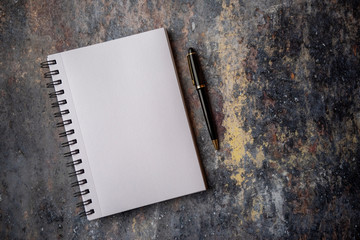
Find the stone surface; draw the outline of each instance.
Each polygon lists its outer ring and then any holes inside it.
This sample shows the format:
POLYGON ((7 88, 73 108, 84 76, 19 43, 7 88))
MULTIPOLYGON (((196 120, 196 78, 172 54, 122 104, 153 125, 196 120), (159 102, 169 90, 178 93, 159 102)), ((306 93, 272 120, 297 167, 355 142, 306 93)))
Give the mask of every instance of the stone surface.
POLYGON ((359 86, 360 74, 360 12, 359 1, 276 0, 232 1, 136 1, 126 2, 106 0, 100 1, 37 1, 5 0, 0 3, 0 239, 360 239, 360 176, 360 90, 359 86), (70 187, 71 183, 62 153, 67 150, 60 147, 62 141, 57 136, 62 129, 55 128, 56 121, 39 64, 50 54, 130 35, 160 27, 166 27, 169 33, 181 84, 209 185, 209 191, 153 205, 90 222, 76 216, 82 210, 74 207, 79 200, 72 196, 76 189, 70 187), (219 133, 220 151, 214 152, 203 118, 199 102, 187 69, 186 52, 188 47, 197 48, 205 74, 219 133))

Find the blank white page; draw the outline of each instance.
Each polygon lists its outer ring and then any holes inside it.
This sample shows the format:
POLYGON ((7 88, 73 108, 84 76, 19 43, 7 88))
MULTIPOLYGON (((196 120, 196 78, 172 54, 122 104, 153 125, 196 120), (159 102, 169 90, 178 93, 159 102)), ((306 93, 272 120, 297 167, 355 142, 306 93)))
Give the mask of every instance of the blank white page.
POLYGON ((91 196, 93 203, 86 206, 86 210, 94 209, 95 213, 88 216, 90 220, 166 200, 205 190, 205 185, 194 143, 188 123, 170 47, 165 29, 161 28, 151 31, 107 42, 52 55, 48 59, 56 59, 58 63, 51 69, 59 69, 64 84, 56 86, 56 90, 65 89, 65 94, 57 99, 68 99, 68 106, 62 106, 61 109, 70 108, 71 115, 62 118, 65 120, 71 117, 73 121, 73 126, 66 126, 66 129, 74 128, 79 142, 70 149, 79 149, 86 171, 79 179, 90 178, 87 184, 81 186, 81 190, 90 189, 90 195, 83 197, 84 201, 91 196))

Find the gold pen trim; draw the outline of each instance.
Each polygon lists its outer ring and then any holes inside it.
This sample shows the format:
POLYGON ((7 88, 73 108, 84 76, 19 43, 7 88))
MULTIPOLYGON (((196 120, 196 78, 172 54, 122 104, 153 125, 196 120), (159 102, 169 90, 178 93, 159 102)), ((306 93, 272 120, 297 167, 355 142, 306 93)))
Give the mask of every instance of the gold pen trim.
POLYGON ((189 57, 187 55, 188 64, 190 72, 192 82, 195 87, 195 82, 193 76, 194 75, 193 72, 190 61, 189 57))
POLYGON ((192 55, 197 53, 195 52, 190 52, 192 53, 188 53, 187 56, 192 55))
POLYGON ((214 146, 215 150, 219 150, 219 146, 218 139, 214 139, 216 140, 212 140, 212 142, 214 146))
POLYGON ((196 89, 204 88, 205 86, 205 84, 202 84, 197 86, 196 85, 196 89))

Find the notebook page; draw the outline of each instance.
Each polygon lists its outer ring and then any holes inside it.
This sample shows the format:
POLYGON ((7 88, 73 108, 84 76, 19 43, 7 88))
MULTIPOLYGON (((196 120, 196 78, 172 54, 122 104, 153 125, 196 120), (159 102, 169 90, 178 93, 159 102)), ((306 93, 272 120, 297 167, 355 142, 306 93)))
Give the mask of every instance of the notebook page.
POLYGON ((169 47, 164 29, 159 29, 91 46, 61 53, 62 58, 73 100, 93 179, 102 216, 105 216, 200 191, 205 190, 204 181, 186 116, 169 47))

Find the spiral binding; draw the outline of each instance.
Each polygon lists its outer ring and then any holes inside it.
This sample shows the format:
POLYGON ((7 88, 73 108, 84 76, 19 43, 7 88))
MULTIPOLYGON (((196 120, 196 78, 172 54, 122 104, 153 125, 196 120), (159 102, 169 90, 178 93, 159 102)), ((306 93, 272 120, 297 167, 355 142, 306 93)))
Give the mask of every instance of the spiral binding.
MULTIPOLYGON (((53 88, 62 84, 62 80, 59 79, 45 84, 47 88, 53 88)), ((52 70, 44 73, 44 78, 51 78, 56 75, 60 74, 59 70, 52 70)), ((61 95, 65 94, 65 91, 63 89, 49 93, 49 98, 56 98, 61 95)), ((51 103, 51 107, 54 108, 67 104, 67 99, 59 100, 55 102, 51 103)), ((57 64, 56 60, 50 60, 41 63, 40 66, 42 68, 49 68, 49 66, 57 64)), ((66 167, 73 167, 82 164, 82 159, 79 159, 66 163, 66 167)), ((66 119, 56 124, 57 127, 63 127, 67 125, 72 125, 72 119, 66 119)), ((87 179, 81 179, 71 184, 71 187, 74 187, 84 185, 88 183, 87 179)), ((86 195, 90 193, 90 189, 86 189, 74 193, 74 197, 80 197, 86 195)), ((54 117, 62 117, 70 113, 69 109, 65 109, 58 112, 54 113, 54 117)), ((73 172, 69 173, 69 177, 76 177, 81 175, 85 173, 85 169, 81 169, 73 172)), ((77 149, 64 153, 64 157, 71 157, 80 153, 80 149, 77 149)), ((66 147, 71 146, 77 144, 77 139, 73 139, 61 144, 62 147, 66 147)), ((71 129, 66 131, 59 134, 59 137, 66 137, 71 135, 75 133, 75 129, 71 129)), ((92 199, 88 199, 78 203, 77 202, 76 207, 86 206, 92 203, 92 199)), ((84 217, 95 213, 95 209, 91 209, 88 211, 85 210, 79 214, 80 217, 84 217)))
POLYGON ((54 117, 60 117, 64 115, 68 114, 71 112, 67 109, 59 112, 54 113, 54 117))
POLYGON ((66 131, 59 134, 59 137, 65 137, 69 135, 71 135, 75 133, 74 129, 72 129, 67 131, 66 131))

